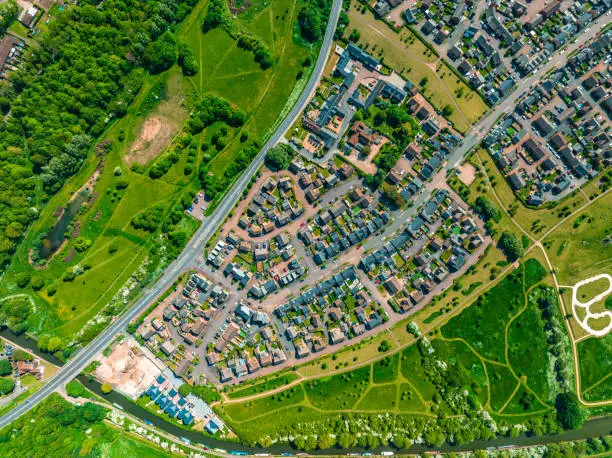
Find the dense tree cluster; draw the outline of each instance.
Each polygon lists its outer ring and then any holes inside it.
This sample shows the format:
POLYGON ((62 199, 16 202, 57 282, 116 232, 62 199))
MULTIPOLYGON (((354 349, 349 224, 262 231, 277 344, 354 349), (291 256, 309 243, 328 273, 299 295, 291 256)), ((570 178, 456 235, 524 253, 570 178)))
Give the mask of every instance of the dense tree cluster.
POLYGON ((159 73, 169 69, 176 61, 176 49, 177 45, 175 36, 171 32, 167 31, 156 40, 149 43, 146 47, 144 53, 144 60, 145 64, 151 73, 159 73))
POLYGON ((76 398, 77 398, 84 395, 85 394, 85 390, 84 386, 77 380, 76 379, 72 380, 66 384, 66 393, 70 396, 76 398))
POLYGON ((495 206, 493 202, 486 197, 481 195, 477 197, 474 204, 474 208, 482 217, 486 221, 492 220, 498 224, 501 218, 501 213, 499 209, 495 206))
POLYGON ((240 31, 238 38, 237 43, 240 48, 250 51, 254 54, 254 59, 260 66, 264 70, 272 66, 274 62, 273 55, 269 48, 261 38, 240 31))
POLYGON ((192 388, 191 393, 198 397, 202 399, 209 404, 220 400, 221 398, 219 393, 213 386, 205 385, 194 385, 192 388))
POLYGON ((381 149, 374 159, 374 161, 380 170, 387 173, 393 168, 401 156, 402 152, 401 149, 391 144, 387 143, 381 149))
POLYGON ((558 395, 556 401, 557 416, 562 425, 566 429, 577 429, 581 427, 585 420, 585 415, 575 394, 570 392, 566 392, 558 395))
POLYGON ((12 332, 20 334, 26 331, 28 327, 27 323, 33 311, 33 308, 29 300, 25 297, 17 297, 13 297, 0 302, 0 326, 7 326, 12 332))
POLYGON ((133 217, 131 221, 131 224, 134 228, 144 230, 150 232, 154 232, 158 227, 160 223, 163 216, 164 208, 162 205, 157 205, 150 208, 143 210, 133 217))
POLYGON ((92 244, 91 240, 81 236, 74 239, 73 244, 74 247, 77 252, 83 252, 90 248, 92 244))
POLYGON ((504 231, 501 236, 498 243, 500 248, 506 256, 510 261, 516 261, 523 253, 523 247, 521 242, 519 238, 512 232, 508 231, 504 231))
POLYGON ((93 436, 97 439, 87 447, 87 455, 92 456, 99 456, 103 453, 98 444, 111 443, 118 433, 101 422, 106 415, 106 409, 100 405, 88 402, 83 406, 72 405, 56 394, 52 394, 31 413, 23 416, 7 427, 0 431, 0 442, 2 442, 2 456, 75 456, 83 454, 85 442, 90 440, 87 431, 91 434, 91 428, 95 428, 93 436))
POLYGON ((17 19, 19 12, 19 8, 15 0, 10 0, 3 5, 0 14, 0 35, 3 35, 11 24, 17 19))
POLYGON ((20 349, 15 349, 13 352, 12 357, 13 361, 32 361, 34 356, 30 353, 20 349))
POLYGON ((342 38, 346 29, 350 22, 350 19, 348 15, 344 10, 340 14, 337 25, 336 30, 334 35, 334 39, 338 40, 342 38))
POLYGON ((309 42, 315 42, 321 39, 325 31, 325 19, 329 14, 331 2, 324 0, 311 0, 299 11, 298 20, 302 37, 309 42))
POLYGON ((374 175, 370 174, 365 176, 364 180, 364 184, 372 189, 377 189, 379 188, 388 172, 393 168, 401 156, 402 151, 398 146, 388 143, 383 146, 375 157, 373 161, 378 167, 377 171, 374 175))
POLYGON ((557 301, 555 289, 541 287, 532 293, 532 295, 538 295, 537 302, 540 313, 541 326, 545 329, 547 337, 547 342, 550 346, 550 354, 549 358, 554 361, 555 380, 560 391, 565 391, 570 390, 573 385, 573 364, 569 340, 562 324, 563 318, 557 301))
POLYGON ((6 264, 28 226, 39 215, 35 202, 37 174, 43 186, 43 201, 60 189, 64 182, 78 170, 95 138, 102 132, 110 119, 123 116, 143 82, 143 66, 147 57, 154 58, 151 43, 167 41, 169 35, 163 35, 170 26, 184 18, 197 0, 108 0, 104 2, 85 0, 60 12, 55 20, 49 23, 48 32, 38 46, 32 46, 23 66, 0 85, 1 112, 7 115, 0 125, 0 192, 3 197, 0 203, 0 267, 6 264))
POLYGON ((202 26, 202 31, 205 33, 220 26, 229 21, 227 21, 229 14, 225 0, 211 0, 208 7, 207 12, 203 21, 202 26))
POLYGON ((266 155, 265 162, 267 167, 275 171, 287 169, 290 163, 293 156, 293 151, 291 147, 283 144, 279 144, 279 145, 269 149, 266 155))
POLYGON ((167 173, 172 166, 172 165, 177 163, 180 159, 180 154, 175 148, 171 148, 155 160, 148 173, 150 178, 156 179, 161 177, 167 173))
POLYGON ((5 358, 4 359, 0 359, 0 376, 4 376, 9 375, 12 373, 12 366, 9 360, 5 358))
POLYGON ((243 125, 246 120, 246 113, 242 110, 238 109, 234 109, 228 101, 222 98, 211 95, 207 95, 201 99, 187 124, 189 131, 194 134, 201 132, 205 128, 216 122, 224 122, 233 127, 238 127, 243 125))
POLYGON ((194 55, 190 47, 186 42, 182 42, 179 46, 178 59, 178 63, 181 68, 184 75, 187 76, 192 76, 198 73, 199 69, 199 64, 194 55))
POLYGON ((15 383, 11 378, 7 377, 0 377, 0 395, 4 395, 10 393, 14 390, 15 387, 15 383))
MULTIPOLYGON (((405 108, 384 101, 377 104, 378 111, 373 116, 372 109, 358 111, 354 118, 358 120, 363 120, 368 124, 372 125, 374 129, 393 139, 393 144, 388 143, 384 145, 374 159, 378 169, 376 174, 365 176, 365 184, 372 189, 378 189, 391 169, 402 155, 402 151, 412 142, 419 131, 419 125, 408 113, 405 108)), ((403 198, 388 186, 383 192, 387 201, 397 206, 401 206, 403 198)))

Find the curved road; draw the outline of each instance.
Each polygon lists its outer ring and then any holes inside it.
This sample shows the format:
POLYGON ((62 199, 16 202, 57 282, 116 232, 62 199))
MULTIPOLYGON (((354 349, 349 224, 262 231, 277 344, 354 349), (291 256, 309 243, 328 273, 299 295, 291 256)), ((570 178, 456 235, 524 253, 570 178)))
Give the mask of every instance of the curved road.
POLYGON ((342 6, 342 0, 334 0, 322 45, 313 71, 299 99, 290 112, 262 148, 260 152, 245 171, 234 184, 212 215, 204 219, 200 227, 175 261, 168 266, 156 283, 147 288, 137 301, 122 315, 85 347, 76 354, 51 378, 49 382, 27 400, 0 418, 0 430, 27 412, 39 403, 47 396, 81 373, 97 353, 101 352, 115 336, 126 328, 130 321, 144 311, 153 300, 170 287, 179 273, 197 265, 196 259, 201 255, 205 245, 218 229, 242 194, 248 183, 263 163, 267 151, 278 142, 285 133, 297 120, 317 86, 324 70, 333 42, 333 38, 342 6))
MULTIPOLYGON (((24 402, 0 418, 0 429, 4 427, 24 414, 50 394, 78 375, 86 367, 96 354, 102 351, 115 336, 126 328, 130 321, 144 311, 153 300, 169 287, 180 272, 195 267, 205 245, 221 225, 237 201, 253 176, 263 163, 267 151, 277 143, 300 115, 318 84, 325 66, 333 41, 333 37, 342 6, 342 0, 333 0, 333 4, 320 52, 312 74, 297 103, 265 144, 260 152, 243 174, 234 184, 212 216, 206 218, 196 233, 176 260, 168 266, 158 281, 146 289, 140 298, 121 316, 84 348, 71 358, 46 385, 24 402)), ((491 109, 487 115, 474 125, 461 144, 449 156, 441 172, 445 173, 455 168, 472 148, 476 146, 502 113, 508 113, 513 109, 519 94, 536 82, 549 71, 564 64, 568 54, 577 49, 600 32, 607 20, 593 25, 588 32, 582 32, 577 39, 566 47, 564 56, 558 51, 536 72, 520 80, 517 89, 500 104, 491 109)), ((427 192, 420 198, 425 199, 427 192)))

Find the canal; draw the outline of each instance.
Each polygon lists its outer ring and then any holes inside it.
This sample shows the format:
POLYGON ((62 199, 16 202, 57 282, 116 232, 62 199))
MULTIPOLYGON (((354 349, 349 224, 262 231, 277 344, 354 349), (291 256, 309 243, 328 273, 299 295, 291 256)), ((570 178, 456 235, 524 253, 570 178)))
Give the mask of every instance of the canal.
MULTIPOLYGON (((252 454, 257 453, 268 453, 272 454, 293 453, 298 452, 287 444, 271 446, 267 448, 251 447, 232 441, 216 439, 196 431, 184 429, 153 414, 116 392, 103 394, 101 390, 101 384, 85 375, 81 375, 79 379, 88 389, 135 417, 148 422, 160 430, 179 438, 183 437, 189 439, 193 443, 201 444, 211 449, 217 448, 229 451, 240 451, 252 454)), ((491 448, 498 448, 514 446, 531 446, 593 438, 612 434, 612 417, 600 417, 587 420, 581 429, 566 431, 559 434, 538 436, 523 434, 517 437, 500 437, 490 440, 480 440, 459 446, 447 444, 434 448, 440 452, 449 453, 491 448)), ((38 356, 61 367, 62 362, 51 355, 39 351, 34 340, 29 339, 24 335, 17 336, 6 329, 0 330, 0 336, 21 346, 29 349, 38 356)), ((390 445, 372 450, 355 447, 348 449, 335 448, 330 450, 317 450, 307 452, 312 455, 323 454, 378 452, 393 449, 390 445)), ((413 446, 402 450, 403 453, 422 453, 435 449, 423 446, 413 446)))

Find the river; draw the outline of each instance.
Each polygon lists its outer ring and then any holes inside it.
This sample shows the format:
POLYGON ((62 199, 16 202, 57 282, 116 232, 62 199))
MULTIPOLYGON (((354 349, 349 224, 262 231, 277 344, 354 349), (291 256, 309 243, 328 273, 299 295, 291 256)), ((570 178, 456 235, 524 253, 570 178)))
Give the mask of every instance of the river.
MULTIPOLYGON (((276 454, 289 453, 293 454, 297 451, 287 444, 275 445, 267 448, 251 447, 232 441, 215 439, 195 431, 183 429, 153 414, 116 392, 103 394, 101 390, 101 384, 85 375, 81 375, 79 379, 90 390, 135 417, 149 422, 157 428, 174 436, 187 438, 193 443, 201 444, 211 449, 218 448, 230 451, 243 451, 251 454, 258 453, 265 453, 276 454)), ((567 431, 554 435, 537 436, 524 434, 514 438, 502 437, 486 441, 480 440, 459 446, 447 444, 434 448, 438 451, 448 453, 491 448, 504 448, 512 446, 527 446, 578 440, 598 437, 612 434, 612 417, 600 417, 587 420, 581 429, 567 431)), ((63 363, 52 355, 39 351, 34 340, 29 339, 24 335, 17 336, 4 328, 0 333, 0 337, 13 342, 20 346, 30 349, 36 355, 60 367, 63 363)), ((312 455, 325 454, 376 452, 394 449, 390 446, 368 450, 357 447, 347 449, 317 450, 307 452, 312 455)), ((413 446, 407 449, 402 450, 402 453, 424 453, 435 449, 423 446, 413 446)))

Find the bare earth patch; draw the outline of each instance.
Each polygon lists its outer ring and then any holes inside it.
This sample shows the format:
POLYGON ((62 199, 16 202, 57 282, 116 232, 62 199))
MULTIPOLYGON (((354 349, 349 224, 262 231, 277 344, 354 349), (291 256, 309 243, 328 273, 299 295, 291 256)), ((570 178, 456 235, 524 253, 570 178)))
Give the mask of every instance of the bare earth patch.
POLYGON ((93 374, 101 381, 110 383, 116 390, 133 399, 137 398, 155 379, 162 372, 154 360, 142 350, 138 346, 130 337, 126 337, 123 341, 114 345, 108 356, 100 355, 97 359, 100 363, 100 365, 93 374))
POLYGON ((472 164, 466 163, 458 167, 459 173, 458 179, 462 182, 467 186, 471 185, 475 178, 475 168, 472 164))
POLYGON ((155 115, 146 118, 138 132, 137 137, 125 157, 126 164, 130 165, 134 163, 141 165, 145 164, 156 158, 165 147, 169 144, 172 137, 178 128, 178 123, 173 120, 155 115))
POLYGON ((135 139, 125 153, 124 160, 128 166, 134 164, 144 165, 157 157, 170 143, 173 137, 183 124, 187 115, 187 111, 183 105, 184 96, 182 90, 182 83, 179 75, 171 75, 166 84, 166 95, 153 110, 149 113, 139 125, 135 123, 133 134, 135 139))

